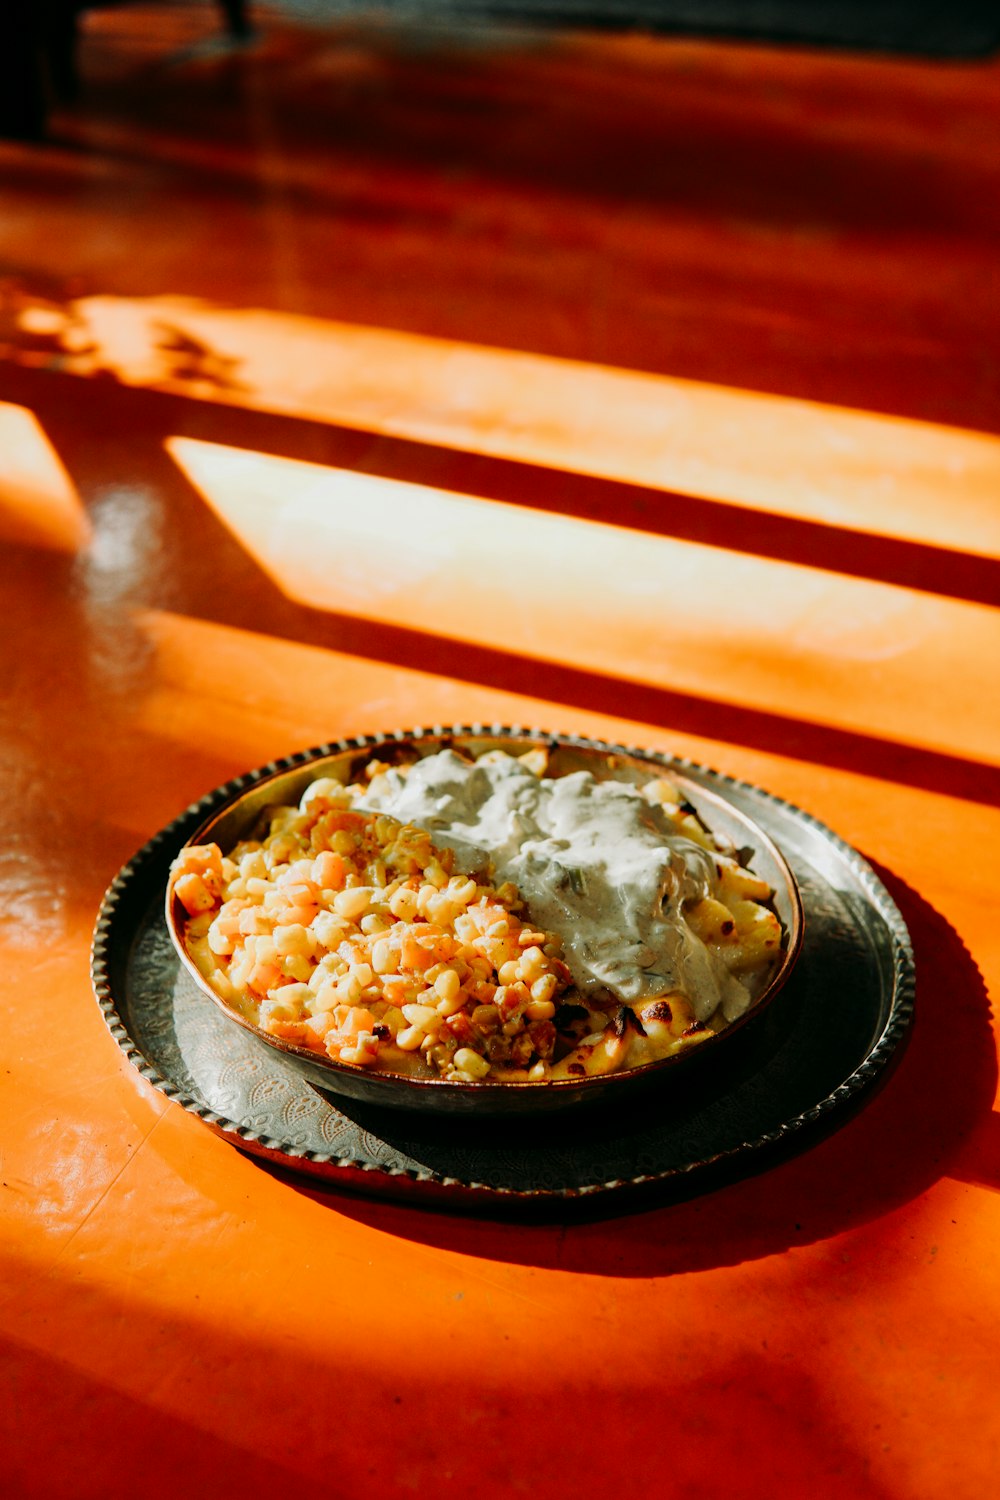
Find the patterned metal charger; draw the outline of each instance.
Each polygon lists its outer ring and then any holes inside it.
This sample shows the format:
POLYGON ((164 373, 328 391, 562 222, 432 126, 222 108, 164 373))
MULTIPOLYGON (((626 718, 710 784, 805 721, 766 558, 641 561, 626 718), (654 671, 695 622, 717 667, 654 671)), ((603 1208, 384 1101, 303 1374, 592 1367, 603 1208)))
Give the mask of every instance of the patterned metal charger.
MULTIPOLYGON (((129 1060, 145 1078, 232 1143, 258 1156, 350 1189, 490 1214, 529 1210, 564 1216, 575 1208, 604 1213, 633 1206, 636 1197, 678 1198, 761 1169, 842 1124, 885 1076, 909 1029, 913 1007, 913 956, 905 926, 887 891, 863 858, 813 817, 757 788, 684 761, 630 750, 723 796, 762 826, 783 851, 798 881, 805 911, 805 942, 796 970, 748 1042, 718 1069, 639 1094, 627 1108, 596 1105, 539 1121, 457 1119, 386 1110, 321 1093, 290 1069, 286 1062, 208 1004, 176 957, 162 914, 169 863, 192 830, 249 778, 221 787, 165 828, 125 866, 105 895, 95 932, 92 961, 94 987, 108 1026, 129 1060)), ((320 747, 263 769, 269 773, 329 753, 377 746, 385 737, 371 736, 320 747)), ((620 751, 626 748, 564 737, 564 743, 620 751)), ((471 726, 454 733, 510 734, 505 729, 471 726)))

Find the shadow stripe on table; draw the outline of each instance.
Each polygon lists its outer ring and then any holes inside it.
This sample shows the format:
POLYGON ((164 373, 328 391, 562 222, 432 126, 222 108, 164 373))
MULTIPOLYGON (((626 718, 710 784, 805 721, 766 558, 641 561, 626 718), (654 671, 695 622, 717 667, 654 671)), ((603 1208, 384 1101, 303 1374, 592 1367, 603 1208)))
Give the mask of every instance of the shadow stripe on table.
MULTIPOLYGON (((359 659, 435 675, 588 712, 614 716, 673 732, 717 741, 990 806, 1000 806, 1000 766, 814 722, 613 677, 464 642, 450 640, 392 624, 313 610, 301 605, 292 618, 267 633, 274 638, 351 655, 359 659)), ((248 598, 242 612, 216 607, 218 602, 206 597, 195 619, 251 632, 260 629, 259 598, 248 598)))
POLYGON ((1000 560, 947 547, 738 506, 635 483, 551 468, 524 461, 463 452, 405 438, 374 436, 368 431, 288 415, 213 404, 144 388, 75 380, 60 373, 0 364, 0 392, 40 416, 50 440, 69 466, 77 439, 60 414, 68 378, 73 384, 73 411, 83 413, 90 437, 121 431, 126 424, 136 438, 157 445, 172 432, 279 457, 350 468, 388 478, 441 487, 536 510, 607 523, 803 565, 817 564, 850 577, 894 584, 930 594, 987 605, 1000 605, 1000 560))

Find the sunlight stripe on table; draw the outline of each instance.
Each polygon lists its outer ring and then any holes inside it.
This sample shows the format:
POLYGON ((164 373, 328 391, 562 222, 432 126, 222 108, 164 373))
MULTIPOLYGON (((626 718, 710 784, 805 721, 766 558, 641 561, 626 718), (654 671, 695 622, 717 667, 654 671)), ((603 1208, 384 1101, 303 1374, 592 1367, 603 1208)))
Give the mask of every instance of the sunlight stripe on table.
POLYGON ((348 471, 177 437, 167 440, 168 451, 219 518, 286 595, 311 607, 384 622, 626 680, 996 763, 1000 761, 1000 717, 993 679, 1000 648, 1000 611, 790 564, 348 471))
POLYGON ((52 550, 75 552, 87 542, 91 533, 89 520, 74 486, 36 415, 23 406, 0 401, 0 534, 5 540, 52 550))
MULTIPOLYGON (((67 303, 61 331, 43 309, 49 336, 61 340, 60 370, 113 376, 125 384, 298 417, 574 473, 624 482, 832 526, 1000 558, 1000 438, 993 435, 747 390, 372 327, 257 309, 231 309, 189 298, 168 295, 148 298, 89 296, 67 303)), ((30 305, 19 314, 28 331, 33 327, 30 305)), ((35 355, 13 353, 29 364, 35 355)))
POLYGON ((675 753, 703 753, 703 741, 675 732, 668 738, 656 727, 414 669, 166 611, 139 610, 134 622, 150 652, 151 668, 135 712, 144 729, 182 746, 196 742, 202 750, 228 757, 236 769, 333 739, 385 729, 474 722, 516 724, 550 731, 669 746, 675 753))

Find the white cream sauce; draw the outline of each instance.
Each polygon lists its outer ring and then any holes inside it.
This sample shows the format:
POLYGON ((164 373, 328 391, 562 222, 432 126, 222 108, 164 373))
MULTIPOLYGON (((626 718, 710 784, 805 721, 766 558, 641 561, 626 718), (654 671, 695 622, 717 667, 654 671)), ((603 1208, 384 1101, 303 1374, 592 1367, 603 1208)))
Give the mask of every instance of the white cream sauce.
POLYGON ((473 764, 446 750, 417 762, 404 774, 392 768, 374 778, 356 804, 426 829, 438 845, 453 848, 460 871, 488 870, 495 882, 512 881, 521 890, 533 922, 563 937, 566 962, 581 992, 607 989, 632 1004, 674 989, 685 993, 699 1020, 707 1020, 721 1005, 728 1020, 747 1007, 748 993, 689 927, 681 910, 683 902, 708 895, 715 873, 711 854, 671 829, 662 810, 627 782, 597 780, 584 770, 556 779, 541 779, 516 758, 497 752, 473 764))

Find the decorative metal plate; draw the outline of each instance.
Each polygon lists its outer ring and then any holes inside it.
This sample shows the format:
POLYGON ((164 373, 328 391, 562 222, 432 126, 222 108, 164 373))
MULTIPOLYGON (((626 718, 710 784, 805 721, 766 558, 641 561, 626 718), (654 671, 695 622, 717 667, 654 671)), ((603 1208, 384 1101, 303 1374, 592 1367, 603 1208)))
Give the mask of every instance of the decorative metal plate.
MULTIPOLYGON (((761 790, 682 759, 561 735, 560 743, 641 757, 656 770, 675 771, 727 799, 773 837, 795 874, 805 910, 805 939, 797 968, 745 1045, 714 1070, 700 1069, 682 1089, 645 1090, 625 1106, 583 1109, 539 1121, 458 1119, 405 1113, 318 1092, 275 1053, 210 1006, 176 956, 163 916, 169 862, 194 829, 218 807, 260 778, 335 752, 372 750, 398 735, 367 736, 318 747, 236 779, 195 804, 146 844, 112 882, 99 912, 92 952, 93 986, 110 1031, 134 1067, 154 1086, 241 1149, 346 1188, 485 1213, 532 1210, 561 1215, 586 1205, 591 1213, 625 1209, 637 1197, 683 1197, 761 1169, 833 1130, 863 1103, 897 1057, 913 1017, 913 952, 903 920, 882 883, 861 856, 811 816, 761 790)), ((543 731, 475 725, 406 733, 548 738, 543 731)))

